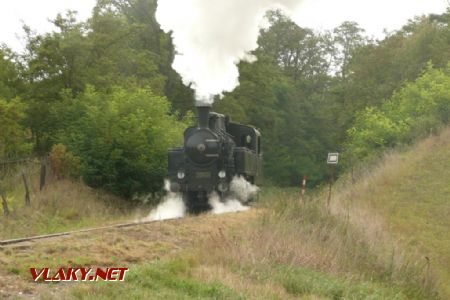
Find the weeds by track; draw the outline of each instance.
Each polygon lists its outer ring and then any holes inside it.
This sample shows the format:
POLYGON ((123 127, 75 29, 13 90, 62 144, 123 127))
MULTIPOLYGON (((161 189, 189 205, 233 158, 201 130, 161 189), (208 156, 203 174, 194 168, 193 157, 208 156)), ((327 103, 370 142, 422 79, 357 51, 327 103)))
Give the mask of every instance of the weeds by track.
MULTIPOLYGON (((149 224, 156 223, 166 222, 183 219, 184 218, 172 218, 170 219, 134 222, 115 224, 106 226, 89 228, 58 233, 43 235, 11 239, 3 240, 0 241, 0 247, 31 241, 47 239, 56 237, 69 236, 75 234, 112 229, 131 227, 149 224)), ((234 213, 239 213, 238 211, 234 213)))
POLYGON ((51 238, 56 237, 67 236, 75 234, 95 231, 99 231, 111 229, 131 227, 135 226, 144 225, 152 223, 162 222, 167 221, 176 220, 178 219, 168 219, 166 220, 158 220, 139 222, 134 222, 117 224, 106 226, 90 228, 77 230, 58 233, 28 237, 21 238, 11 239, 0 241, 0 247, 9 245, 18 244, 23 242, 39 240, 51 238))

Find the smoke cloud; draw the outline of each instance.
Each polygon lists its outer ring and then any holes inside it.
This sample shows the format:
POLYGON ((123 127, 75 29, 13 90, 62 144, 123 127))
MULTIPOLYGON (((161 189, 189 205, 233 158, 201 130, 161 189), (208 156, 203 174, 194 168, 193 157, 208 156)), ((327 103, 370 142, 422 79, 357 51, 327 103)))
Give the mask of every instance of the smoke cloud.
POLYGON ((239 200, 235 199, 225 199, 222 203, 222 201, 218 195, 218 194, 214 192, 209 197, 209 204, 211 205, 213 214, 221 214, 225 213, 236 212, 245 211, 251 209, 247 206, 244 206, 239 200))
POLYGON ((243 204, 247 203, 254 195, 255 197, 259 190, 259 188, 255 185, 253 185, 247 181, 243 177, 237 176, 233 178, 230 184, 230 188, 231 196, 225 199, 221 199, 217 193, 212 193, 209 197, 209 203, 212 208, 212 214, 220 214, 232 212, 236 212, 245 211, 251 208, 243 204))
POLYGON ((259 186, 253 185, 244 178, 240 176, 235 176, 231 182, 230 185, 230 189, 233 194, 244 203, 248 202, 252 197, 256 196, 259 190, 259 186))
MULTIPOLYGON (((219 195, 215 192, 211 193, 208 198, 211 209, 212 207, 211 213, 216 214, 245 211, 251 208, 245 205, 245 203, 258 193, 259 189, 256 185, 253 185, 240 176, 235 176, 230 184, 230 196, 225 199, 221 199, 219 195)), ((163 200, 156 208, 151 211, 147 217, 138 220, 138 222, 158 221, 161 220, 176 219, 185 217, 187 210, 181 193, 176 193, 170 192, 170 181, 165 179, 164 188, 167 193, 163 200)))
POLYGON ((276 8, 282 9, 286 14, 292 15, 302 0, 159 0, 156 17, 162 28, 166 32, 173 32, 173 39, 177 52, 172 66, 182 77, 185 85, 191 84, 195 90, 197 101, 203 103, 212 103, 214 95, 220 95, 224 92, 231 91, 238 85, 239 72, 237 66, 238 61, 254 62, 256 58, 249 53, 258 47, 257 42, 260 29, 264 23, 264 16, 268 10, 276 8))
POLYGON ((183 201, 181 193, 176 193, 170 192, 170 182, 167 180, 165 180, 164 187, 167 192, 167 194, 163 200, 156 208, 152 210, 148 216, 140 221, 144 222, 149 221, 154 221, 171 219, 175 219, 184 217, 186 213, 186 207, 183 201))

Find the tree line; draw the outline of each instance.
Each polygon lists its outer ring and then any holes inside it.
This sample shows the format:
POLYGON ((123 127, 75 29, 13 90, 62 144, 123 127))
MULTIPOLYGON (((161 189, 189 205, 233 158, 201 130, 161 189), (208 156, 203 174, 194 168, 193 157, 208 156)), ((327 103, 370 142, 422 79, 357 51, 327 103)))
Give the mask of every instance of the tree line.
MULTIPOLYGON (((72 165, 72 176, 81 176, 89 185, 107 189, 128 198, 136 194, 159 190, 166 172, 166 148, 182 144, 182 130, 191 123, 194 106, 193 91, 182 84, 181 77, 171 68, 174 52, 171 36, 162 31, 155 19, 156 0, 98 0, 90 18, 85 22, 78 21, 74 12, 57 15, 53 21, 56 31, 37 35, 31 28, 24 26, 26 46, 24 53, 14 53, 4 44, 0 49, 0 161, 33 154, 39 156, 54 152, 68 160, 67 165, 72 165)), ((230 115, 233 120, 258 127, 262 131, 266 180, 281 185, 298 185, 303 175, 307 175, 315 186, 327 178, 326 153, 330 151, 342 151, 346 162, 363 160, 384 148, 408 142, 448 122, 449 96, 445 87, 448 83, 450 54, 450 8, 444 14, 416 17, 399 30, 388 34, 383 40, 372 40, 357 23, 345 22, 332 31, 318 32, 298 26, 279 11, 269 12, 267 16, 271 26, 261 31, 258 48, 254 53, 258 59, 254 64, 240 63, 240 87, 215 102, 215 110, 230 115)))

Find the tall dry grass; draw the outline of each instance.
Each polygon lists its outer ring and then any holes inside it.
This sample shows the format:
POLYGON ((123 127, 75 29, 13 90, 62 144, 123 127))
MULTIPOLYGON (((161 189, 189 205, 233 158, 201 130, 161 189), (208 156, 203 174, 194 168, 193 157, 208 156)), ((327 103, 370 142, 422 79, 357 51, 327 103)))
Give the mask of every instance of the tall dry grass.
MULTIPOLYGON (((243 224, 234 235, 222 234, 212 236, 204 241, 199 255, 206 265, 215 265, 221 268, 231 267, 257 280, 261 273, 279 270, 280 267, 305 268, 334 275, 345 280, 377 282, 383 285, 398 287, 411 299, 432 299, 437 297, 432 274, 423 262, 412 259, 404 254, 378 224, 376 214, 358 212, 358 217, 367 226, 363 227, 352 221, 357 218, 355 212, 344 209, 344 213, 331 213, 326 207, 326 197, 320 196, 301 202, 296 192, 279 192, 278 197, 270 197, 270 201, 264 201, 265 212, 259 220, 250 224, 243 224)), ((338 205, 336 202, 333 206, 333 211, 337 209, 338 205)), ((276 284, 268 277, 266 282, 276 284)))
POLYGON ((449 185, 448 178, 450 165, 448 158, 450 151, 450 129, 446 128, 436 135, 433 135, 402 151, 389 151, 374 165, 360 169, 356 182, 352 182, 350 176, 343 177, 338 183, 331 207, 332 214, 340 218, 346 217, 353 226, 361 229, 366 237, 371 251, 379 253, 385 264, 391 263, 391 277, 399 281, 417 282, 422 290, 438 290, 440 298, 447 299, 450 295, 449 281, 450 277, 449 266, 450 256, 447 252, 450 248, 449 239, 448 214, 450 207, 448 200, 449 185))
POLYGON ((68 180, 51 180, 40 192, 36 178, 32 178, 31 206, 27 206, 23 201, 22 187, 19 181, 19 186, 8 193, 8 200, 11 204, 11 213, 7 216, 0 216, 0 239, 4 239, 59 232, 98 225, 116 223, 130 218, 132 210, 125 206, 124 201, 102 191, 92 189, 80 182, 68 180))

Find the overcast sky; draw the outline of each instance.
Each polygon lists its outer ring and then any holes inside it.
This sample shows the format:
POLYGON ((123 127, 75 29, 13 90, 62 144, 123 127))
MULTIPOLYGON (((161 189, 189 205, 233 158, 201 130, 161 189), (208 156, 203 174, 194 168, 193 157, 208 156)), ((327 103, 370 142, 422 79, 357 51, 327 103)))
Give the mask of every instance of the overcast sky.
MULTIPOLYGON (((370 35, 381 38, 385 28, 390 31, 398 29, 409 19, 417 15, 432 13, 443 13, 449 4, 450 0, 378 0, 374 1, 360 0, 304 0, 301 8, 295 18, 300 24, 319 30, 333 28, 346 20, 357 21, 370 35)), ((19 37, 23 36, 22 26, 23 22, 39 33, 50 31, 54 28, 47 20, 54 18, 58 12, 62 12, 69 9, 78 11, 80 20, 84 20, 89 17, 96 0, 3 0, 0 4, 0 43, 5 43, 16 51, 23 49, 24 43, 19 37)))

